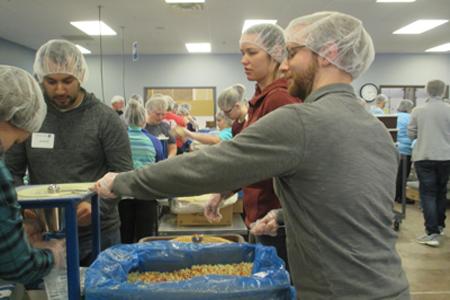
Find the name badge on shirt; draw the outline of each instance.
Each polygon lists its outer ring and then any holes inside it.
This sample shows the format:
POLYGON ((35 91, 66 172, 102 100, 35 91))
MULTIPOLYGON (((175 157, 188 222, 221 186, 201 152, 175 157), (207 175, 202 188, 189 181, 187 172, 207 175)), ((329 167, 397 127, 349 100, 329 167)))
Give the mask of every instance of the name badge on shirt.
POLYGON ((36 148, 53 149, 54 147, 54 142, 55 134, 49 133, 33 133, 32 135, 31 146, 32 148, 36 148))

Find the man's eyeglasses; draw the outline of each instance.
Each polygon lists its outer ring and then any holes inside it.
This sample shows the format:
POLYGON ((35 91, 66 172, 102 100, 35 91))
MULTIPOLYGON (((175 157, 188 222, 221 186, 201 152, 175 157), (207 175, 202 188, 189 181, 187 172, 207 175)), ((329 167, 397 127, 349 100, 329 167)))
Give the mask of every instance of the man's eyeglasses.
POLYGON ((300 45, 298 46, 287 48, 287 57, 288 59, 292 59, 298 52, 299 51, 303 48, 307 46, 304 45, 300 45))

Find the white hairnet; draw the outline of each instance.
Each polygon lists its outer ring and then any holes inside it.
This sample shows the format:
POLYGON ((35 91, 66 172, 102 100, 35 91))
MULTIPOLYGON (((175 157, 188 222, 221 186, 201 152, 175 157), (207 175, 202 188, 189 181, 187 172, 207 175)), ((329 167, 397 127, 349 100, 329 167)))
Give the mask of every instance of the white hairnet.
POLYGON ((141 95, 137 94, 133 94, 129 97, 129 101, 134 99, 135 100, 136 100, 142 104, 144 104, 143 97, 141 95))
POLYGON ((364 28, 361 21, 349 15, 336 12, 321 12, 298 18, 291 21, 285 31, 286 38, 286 42, 305 46, 320 56, 325 58, 340 69, 352 75, 353 79, 355 79, 365 72, 374 60, 375 52, 374 46, 371 37, 364 28))
POLYGON ((228 110, 232 108, 236 103, 241 102, 246 102, 246 99, 244 98, 245 88, 246 87, 241 84, 236 84, 234 85, 229 87, 225 89, 219 94, 218 99, 218 105, 220 109, 224 110, 228 110))
POLYGON ((388 96, 387 96, 383 94, 378 94, 375 99, 375 102, 379 104, 379 103, 383 103, 388 101, 389 100, 388 96))
POLYGON ((162 94, 165 99, 166 99, 167 105, 167 109, 168 111, 172 111, 176 110, 177 106, 176 102, 175 101, 172 97, 168 95, 162 94))
POLYGON ((39 130, 46 116, 47 108, 39 85, 33 77, 26 71, 12 66, 0 65, 0 121, 6 121, 17 127, 25 130, 31 133, 39 130))
POLYGON ((147 111, 148 112, 157 111, 155 110, 167 111, 167 101, 165 95, 159 94, 155 94, 149 98, 145 104, 145 108, 147 111))
POLYGON ((240 41, 240 45, 245 43, 249 43, 254 45, 260 48, 266 52, 275 60, 280 63, 285 59, 286 55, 286 45, 283 30, 281 27, 275 24, 259 24, 251 27, 247 29, 241 36, 240 41))
POLYGON ((146 112, 144 107, 143 104, 138 101, 138 100, 133 99, 128 101, 124 115, 125 120, 129 126, 133 126, 140 127, 144 125, 145 125, 146 117, 146 112))
POLYGON ((124 102, 125 101, 124 97, 119 95, 116 95, 112 97, 111 100, 111 104, 112 104, 122 101, 124 102))
POLYGON ((398 112, 405 112, 410 113, 414 106, 414 102, 408 99, 403 99, 399 104, 398 108, 397 109, 398 112))
POLYGON ((42 82, 45 76, 58 73, 72 75, 82 84, 86 82, 88 77, 88 68, 83 55, 79 49, 71 42, 64 40, 50 40, 39 48, 36 54, 33 68, 39 82, 42 82))
POLYGON ((226 127, 231 127, 233 123, 233 120, 226 116, 224 112, 223 111, 219 111, 216 115, 216 119, 217 121, 224 120, 226 125, 226 127))
POLYGON ((178 106, 176 114, 183 116, 189 116, 191 109, 191 105, 187 103, 182 103, 182 104, 178 106))

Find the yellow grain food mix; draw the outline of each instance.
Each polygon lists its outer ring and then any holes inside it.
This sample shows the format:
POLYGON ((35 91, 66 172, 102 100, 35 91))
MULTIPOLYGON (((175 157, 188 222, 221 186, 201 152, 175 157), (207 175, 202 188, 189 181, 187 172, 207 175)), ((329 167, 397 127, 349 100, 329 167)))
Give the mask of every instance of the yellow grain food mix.
POLYGON ((199 243, 232 243, 231 241, 223 238, 214 236, 206 235, 190 235, 186 236, 182 236, 172 239, 172 241, 181 242, 192 242, 196 240, 196 238, 199 243))
POLYGON ((187 268, 171 272, 133 272, 128 274, 128 281, 132 283, 136 282, 155 283, 159 282, 176 281, 188 280, 194 277, 200 276, 213 275, 249 276, 251 276, 252 272, 253 263, 242 262, 242 263, 231 264, 199 265, 194 265, 190 268, 187 268))

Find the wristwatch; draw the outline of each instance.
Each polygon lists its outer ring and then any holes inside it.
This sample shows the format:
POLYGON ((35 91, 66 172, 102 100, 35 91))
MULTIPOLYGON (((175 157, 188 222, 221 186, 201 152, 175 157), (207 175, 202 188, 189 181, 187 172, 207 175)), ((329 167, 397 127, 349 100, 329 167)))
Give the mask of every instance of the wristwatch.
POLYGON ((360 94, 361 98, 365 100, 367 102, 373 102, 378 94, 378 86, 373 83, 366 83, 362 85, 360 89, 360 94))

